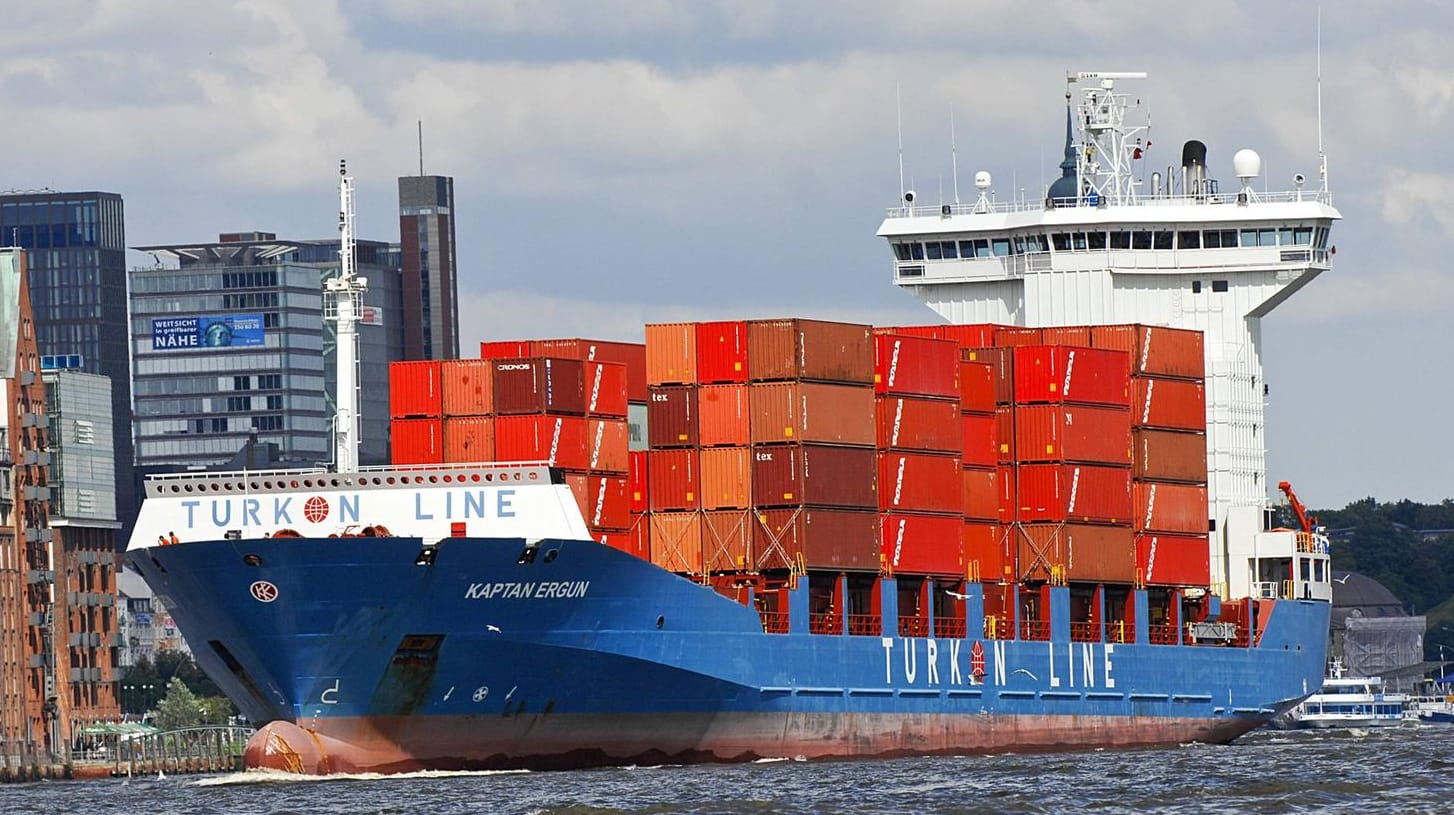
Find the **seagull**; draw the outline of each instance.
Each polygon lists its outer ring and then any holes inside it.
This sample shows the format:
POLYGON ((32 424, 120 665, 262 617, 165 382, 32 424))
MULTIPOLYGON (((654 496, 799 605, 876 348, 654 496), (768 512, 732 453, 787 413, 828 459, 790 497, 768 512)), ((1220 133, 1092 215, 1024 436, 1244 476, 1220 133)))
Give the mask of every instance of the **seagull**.
POLYGON ((1011 672, 1014 674, 1023 674, 1031 678, 1032 681, 1038 681, 1038 677, 1033 673, 1027 669, 1021 668, 1011 672))
POLYGON ((497 626, 492 624, 486 624, 486 630, 491 632, 500 633, 501 629, 497 626))
POLYGON ((958 592, 951 589, 944 589, 945 594, 946 594, 957 599, 964 600, 969 599, 970 595, 958 592))
POLYGON ((1349 573, 1340 578, 1335 579, 1334 582, 1341 584, 1345 584, 1348 579, 1352 576, 1352 573, 1349 573))

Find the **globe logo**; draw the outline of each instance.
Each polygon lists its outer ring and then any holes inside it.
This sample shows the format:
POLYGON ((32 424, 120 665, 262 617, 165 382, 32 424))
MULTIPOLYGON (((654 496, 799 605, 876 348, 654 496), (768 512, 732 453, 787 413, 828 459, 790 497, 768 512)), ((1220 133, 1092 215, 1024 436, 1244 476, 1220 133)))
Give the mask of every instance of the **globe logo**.
POLYGON ((326 499, 320 496, 313 496, 308 498, 304 505, 303 512, 306 519, 312 523, 317 523, 321 522, 327 518, 329 510, 329 505, 326 499))

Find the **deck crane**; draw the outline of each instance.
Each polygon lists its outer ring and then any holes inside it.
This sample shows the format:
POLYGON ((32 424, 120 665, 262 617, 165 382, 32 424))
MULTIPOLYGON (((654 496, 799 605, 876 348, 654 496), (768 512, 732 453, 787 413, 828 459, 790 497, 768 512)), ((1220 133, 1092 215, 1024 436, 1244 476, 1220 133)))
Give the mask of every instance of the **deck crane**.
POLYGON ((1303 503, 1299 500, 1289 481, 1280 481, 1278 487, 1286 496, 1292 509, 1296 516, 1301 530, 1306 533, 1313 533, 1317 518, 1310 518, 1303 503))

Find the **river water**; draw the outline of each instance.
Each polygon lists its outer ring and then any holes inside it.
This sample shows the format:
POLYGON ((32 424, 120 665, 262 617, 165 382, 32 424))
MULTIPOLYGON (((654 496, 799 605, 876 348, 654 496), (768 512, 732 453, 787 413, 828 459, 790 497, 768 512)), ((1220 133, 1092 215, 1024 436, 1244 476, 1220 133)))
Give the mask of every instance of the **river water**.
POLYGON ((764 813, 1260 813, 1446 813, 1454 811, 1454 726, 1410 726, 1381 731, 1303 732, 1256 732, 1228 746, 1191 745, 1140 750, 830 762, 767 761, 744 765, 670 766, 531 773, 433 773, 305 779, 256 773, 0 785, 0 811, 7 815, 69 813, 174 815, 330 813, 500 813, 542 815, 650 815, 673 813, 759 814, 764 813))

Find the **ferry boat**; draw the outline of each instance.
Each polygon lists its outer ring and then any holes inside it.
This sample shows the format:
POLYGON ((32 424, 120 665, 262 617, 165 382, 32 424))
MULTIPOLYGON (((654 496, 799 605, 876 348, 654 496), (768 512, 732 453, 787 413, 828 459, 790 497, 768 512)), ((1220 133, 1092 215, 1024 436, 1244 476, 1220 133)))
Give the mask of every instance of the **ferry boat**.
MULTIPOLYGON (((926 618, 905 627, 895 574, 877 574, 853 619, 813 605, 814 592, 845 578, 793 569, 770 605, 747 577, 736 594, 594 541, 560 470, 538 462, 364 468, 355 463, 353 323, 359 302, 347 252, 352 219, 344 217, 345 269, 330 285, 328 313, 339 329, 339 441, 333 470, 181 474, 151 477, 127 556, 170 610, 204 669, 260 729, 246 750, 246 765, 305 773, 587 766, 644 763, 951 754, 1229 741, 1291 709, 1322 684, 1331 597, 1326 539, 1303 531, 1265 529, 1261 443, 1247 432, 1262 419, 1257 319, 1330 263, 1327 233, 1337 215, 1326 192, 1269 195, 1251 190, 1256 161, 1239 153, 1240 191, 1224 195, 1205 174, 1205 154, 1191 150, 1179 184, 1157 184, 1144 196, 1132 168, 1145 146, 1123 122, 1127 100, 1114 84, 1133 75, 1088 73, 1068 76, 1068 90, 1084 86, 1078 107, 1067 106, 1067 176, 1043 201, 997 203, 983 175, 979 202, 923 209, 907 192, 880 229, 895 251, 895 278, 955 321, 983 320, 1023 325, 1138 321, 1206 330, 1209 371, 1209 406, 1213 507, 1207 544, 1218 567, 1211 585, 1155 592, 1140 584, 1123 586, 1121 621, 1072 619, 1071 587, 1055 578, 1041 583, 927 578, 926 618), (1020 618, 1031 599, 1045 611, 1034 621, 1020 618), (987 608, 990 586, 1005 602, 987 608)), ((345 214, 353 212, 348 178, 340 190, 345 214)), ((1090 594, 1099 608, 1109 603, 1103 585, 1090 594)))
POLYGON ((1382 679, 1378 677, 1349 677, 1340 661, 1335 660, 1329 675, 1317 693, 1312 694, 1291 712, 1291 720, 1298 728, 1311 729, 1386 727, 1400 725, 1405 721, 1405 709, 1410 700, 1406 694, 1386 693, 1382 679))

